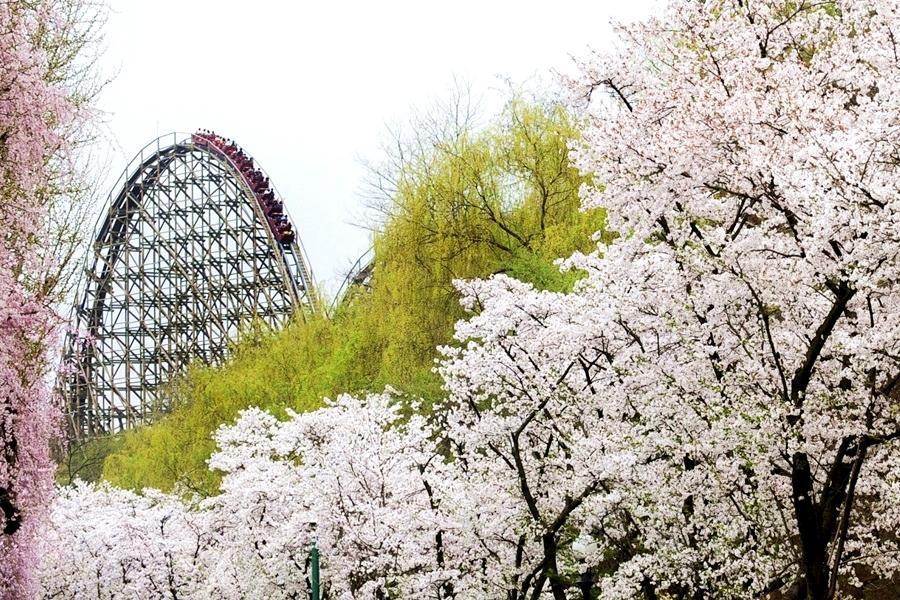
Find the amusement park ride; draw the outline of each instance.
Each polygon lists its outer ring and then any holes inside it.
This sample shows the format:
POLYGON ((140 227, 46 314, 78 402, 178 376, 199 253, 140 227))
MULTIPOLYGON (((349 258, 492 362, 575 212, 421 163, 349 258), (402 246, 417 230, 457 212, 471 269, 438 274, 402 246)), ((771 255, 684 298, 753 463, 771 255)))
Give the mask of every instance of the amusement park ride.
POLYGON ((150 142, 131 162, 110 196, 107 208, 99 220, 93 244, 86 257, 84 276, 73 309, 70 332, 66 335, 58 385, 65 402, 70 436, 86 438, 113 433, 145 423, 163 406, 162 386, 194 360, 216 365, 226 357, 229 348, 253 320, 277 328, 293 317, 307 318, 322 311, 308 261, 282 199, 262 168, 235 143, 207 130, 192 134, 171 134, 150 142))

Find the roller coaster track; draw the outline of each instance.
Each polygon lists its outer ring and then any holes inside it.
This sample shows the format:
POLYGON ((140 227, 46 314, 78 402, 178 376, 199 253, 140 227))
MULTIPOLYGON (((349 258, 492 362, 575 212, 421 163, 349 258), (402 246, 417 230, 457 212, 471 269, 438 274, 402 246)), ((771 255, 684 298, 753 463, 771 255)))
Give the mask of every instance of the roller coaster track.
POLYGON ((131 161, 113 191, 95 229, 95 240, 86 258, 83 278, 71 316, 71 328, 65 339, 58 386, 64 400, 70 435, 78 439, 113 433, 145 423, 165 409, 164 385, 193 361, 216 365, 226 358, 229 348, 255 321, 276 329, 292 318, 308 318, 321 312, 312 273, 295 227, 265 172, 231 141, 207 133, 166 135, 150 143, 131 161))

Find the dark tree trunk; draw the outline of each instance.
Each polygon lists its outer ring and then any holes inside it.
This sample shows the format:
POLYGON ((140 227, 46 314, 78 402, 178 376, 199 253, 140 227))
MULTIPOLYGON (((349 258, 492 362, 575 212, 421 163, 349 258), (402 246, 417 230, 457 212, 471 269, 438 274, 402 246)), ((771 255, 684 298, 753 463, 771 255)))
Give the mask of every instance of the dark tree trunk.
POLYGON ((10 493, 6 488, 0 487, 0 506, 4 519, 4 526, 3 533, 7 535, 12 535, 20 528, 21 522, 21 516, 11 497, 10 493))
POLYGON ((594 584, 593 569, 587 568, 582 573, 579 582, 579 588, 582 594, 583 600, 591 600, 594 584))
POLYGON ((855 483, 866 454, 867 440, 863 438, 847 438, 840 444, 828 473, 818 500, 814 497, 813 478, 808 457, 803 453, 795 453, 792 459, 792 500, 800 538, 801 556, 801 578, 793 583, 786 596, 798 600, 832 600, 835 596, 837 581, 837 573, 852 514, 855 483))
POLYGON ((808 600, 826 600, 829 575, 827 564, 827 538, 823 539, 823 533, 821 525, 821 511, 813 500, 812 477, 808 456, 798 452, 792 457, 792 499, 801 542, 801 566, 806 584, 806 593, 808 600))
POLYGON ((544 569, 550 584, 550 587, 554 600, 567 600, 565 590, 565 584, 560 576, 558 572, 557 553, 557 542, 554 533, 547 533, 542 536, 544 555, 544 569))

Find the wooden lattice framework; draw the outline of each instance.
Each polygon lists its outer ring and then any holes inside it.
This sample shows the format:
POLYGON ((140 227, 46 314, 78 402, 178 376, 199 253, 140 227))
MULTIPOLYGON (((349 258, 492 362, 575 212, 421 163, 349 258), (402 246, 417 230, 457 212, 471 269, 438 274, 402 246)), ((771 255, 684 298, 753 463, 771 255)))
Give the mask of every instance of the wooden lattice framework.
POLYGON ((254 320, 278 328, 295 314, 306 318, 318 311, 314 282, 298 236, 279 242, 249 181, 230 158, 195 136, 172 134, 153 141, 134 158, 113 191, 86 259, 84 277, 73 309, 70 331, 65 338, 59 381, 72 437, 83 438, 112 433, 144 423, 165 407, 161 387, 194 360, 214 365, 224 359, 229 347, 254 320))

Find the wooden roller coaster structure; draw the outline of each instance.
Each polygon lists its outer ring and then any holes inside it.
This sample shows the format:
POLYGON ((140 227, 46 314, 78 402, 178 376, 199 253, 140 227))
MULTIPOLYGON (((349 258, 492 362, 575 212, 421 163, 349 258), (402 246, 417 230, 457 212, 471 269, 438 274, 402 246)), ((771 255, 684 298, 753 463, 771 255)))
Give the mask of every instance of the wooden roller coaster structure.
POLYGON ((65 407, 70 436, 77 439, 101 436, 144 424, 164 409, 163 386, 193 361, 216 365, 226 357, 229 348, 254 321, 276 328, 297 317, 306 319, 322 311, 311 270, 296 229, 268 175, 235 143, 206 130, 193 134, 171 134, 158 138, 142 149, 126 168, 97 224, 93 245, 87 254, 82 282, 78 291, 64 345, 58 385, 65 407))

